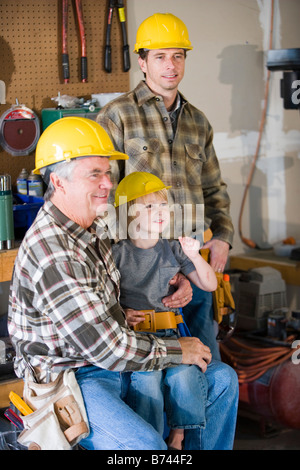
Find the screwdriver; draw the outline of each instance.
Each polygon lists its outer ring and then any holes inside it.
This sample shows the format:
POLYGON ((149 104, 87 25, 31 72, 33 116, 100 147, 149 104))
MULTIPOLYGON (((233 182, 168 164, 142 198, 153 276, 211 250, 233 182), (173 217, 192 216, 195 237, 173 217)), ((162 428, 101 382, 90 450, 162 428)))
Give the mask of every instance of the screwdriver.
POLYGON ((25 403, 23 399, 18 396, 15 392, 11 391, 9 394, 9 398, 12 403, 21 413, 21 414, 25 416, 32 413, 33 412, 29 406, 25 403))
POLYGON ((17 427, 21 430, 25 429, 24 428, 23 423, 21 419, 14 411, 9 408, 4 412, 4 416, 10 421, 17 427))

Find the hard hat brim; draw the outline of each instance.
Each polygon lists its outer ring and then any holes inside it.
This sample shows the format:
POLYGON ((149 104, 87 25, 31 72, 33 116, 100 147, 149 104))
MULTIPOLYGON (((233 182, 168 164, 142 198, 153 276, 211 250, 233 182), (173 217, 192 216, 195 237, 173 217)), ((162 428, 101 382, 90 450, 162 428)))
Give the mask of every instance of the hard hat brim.
MULTIPOLYGON (((121 152, 115 151, 116 152, 111 152, 107 154, 101 153, 101 155, 97 154, 81 156, 75 157, 77 156, 67 158, 63 160, 60 160, 51 164, 52 165, 70 161, 70 160, 77 159, 93 157, 100 157, 107 158, 110 160, 128 160, 129 156, 121 152)), ((40 174, 40 169, 45 167, 42 166, 34 169, 33 172, 35 174, 40 174)))

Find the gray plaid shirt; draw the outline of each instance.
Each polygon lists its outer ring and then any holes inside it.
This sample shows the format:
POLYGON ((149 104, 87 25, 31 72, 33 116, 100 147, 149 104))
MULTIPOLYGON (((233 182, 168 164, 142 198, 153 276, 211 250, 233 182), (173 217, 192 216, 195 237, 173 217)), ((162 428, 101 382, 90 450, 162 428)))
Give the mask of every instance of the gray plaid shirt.
POLYGON ((213 145, 213 129, 204 114, 192 105, 180 94, 181 106, 177 120, 177 128, 174 134, 170 117, 165 107, 162 97, 154 95, 148 87, 142 80, 136 88, 106 105, 98 114, 97 120, 108 132, 116 149, 129 155, 129 160, 120 162, 113 162, 115 177, 117 182, 124 176, 134 171, 145 171, 155 174, 167 185, 173 186, 168 192, 170 204, 177 208, 175 219, 180 234, 184 234, 190 236, 197 235, 210 227, 214 237, 232 244, 233 236, 233 226, 229 212, 230 202, 226 185, 221 177, 219 165, 213 145), (180 229, 183 219, 186 223, 181 233, 180 229), (184 214, 179 212, 184 209, 184 214))
POLYGON ((156 369, 173 366, 181 362, 181 349, 178 341, 169 339, 164 341, 151 335, 144 336, 138 335, 127 327, 122 310, 118 302, 119 294, 119 273, 112 258, 111 248, 103 221, 98 218, 88 232, 63 215, 51 202, 46 202, 39 212, 33 224, 26 234, 17 255, 11 287, 9 305, 9 331, 16 350, 15 369, 19 377, 24 376, 25 366, 25 357, 33 365, 52 372, 58 372, 68 367, 79 367, 91 364, 114 371, 156 369))

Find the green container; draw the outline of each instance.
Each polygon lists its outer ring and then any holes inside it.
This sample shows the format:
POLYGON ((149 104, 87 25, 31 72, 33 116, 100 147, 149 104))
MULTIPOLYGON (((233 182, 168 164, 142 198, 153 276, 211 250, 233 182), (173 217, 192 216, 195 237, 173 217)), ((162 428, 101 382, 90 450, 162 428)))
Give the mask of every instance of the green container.
POLYGON ((13 200, 11 188, 11 182, 10 175, 0 175, 0 249, 9 249, 13 248, 14 244, 14 230, 13 207, 13 200))
POLYGON ((42 117, 42 125, 43 131, 51 124, 55 121, 64 117, 74 116, 78 116, 83 118, 87 118, 92 120, 96 120, 97 115, 101 108, 97 106, 93 112, 88 109, 84 108, 74 108, 62 109, 48 108, 42 109, 41 115, 42 117))

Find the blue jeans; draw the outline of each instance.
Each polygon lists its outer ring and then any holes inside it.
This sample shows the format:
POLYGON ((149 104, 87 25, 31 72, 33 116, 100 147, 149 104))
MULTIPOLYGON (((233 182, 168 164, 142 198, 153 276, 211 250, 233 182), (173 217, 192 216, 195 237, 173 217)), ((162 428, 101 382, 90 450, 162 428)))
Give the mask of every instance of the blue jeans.
POLYGON ((192 283, 191 284, 193 291, 193 297, 190 303, 185 307, 183 309, 184 318, 192 336, 198 338, 206 345, 210 347, 213 359, 220 361, 221 359, 218 345, 216 339, 216 334, 214 330, 214 322, 212 293, 204 291, 200 289, 192 283))
MULTIPOLYGON (((130 381, 130 373, 121 373, 104 370, 93 366, 78 369, 76 376, 83 395, 91 430, 90 435, 79 444, 88 449, 111 450, 166 450, 167 446, 158 432, 149 424, 134 412, 124 401, 127 394, 130 381)), ((208 394, 206 412, 206 427, 202 429, 191 429, 185 430, 185 450, 232 450, 235 431, 238 400, 238 383, 235 371, 229 365, 213 360, 209 365, 205 374, 208 382, 208 394)))
POLYGON ((207 398, 207 381, 205 376, 197 366, 180 365, 173 368, 168 368, 162 371, 134 372, 131 375, 131 381, 126 400, 129 405, 132 409, 149 423, 163 436, 164 430, 164 408, 166 412, 167 422, 169 428, 175 429, 178 428, 186 429, 200 427, 205 427, 205 414, 207 398))
POLYGON ((236 372, 231 367, 224 363, 214 360, 209 364, 205 374, 208 382, 208 396, 206 412, 206 425, 205 429, 195 429, 185 430, 185 439, 184 444, 185 450, 232 450, 234 441, 238 404, 239 385, 236 372))
POLYGON ((81 440, 80 445, 89 450, 165 450, 167 447, 162 437, 155 431, 153 427, 136 414, 124 401, 127 393, 130 382, 130 373, 122 373, 104 370, 95 366, 89 366, 87 367, 79 368, 76 373, 76 377, 82 393, 86 409, 90 427, 90 435, 85 439, 81 440))

